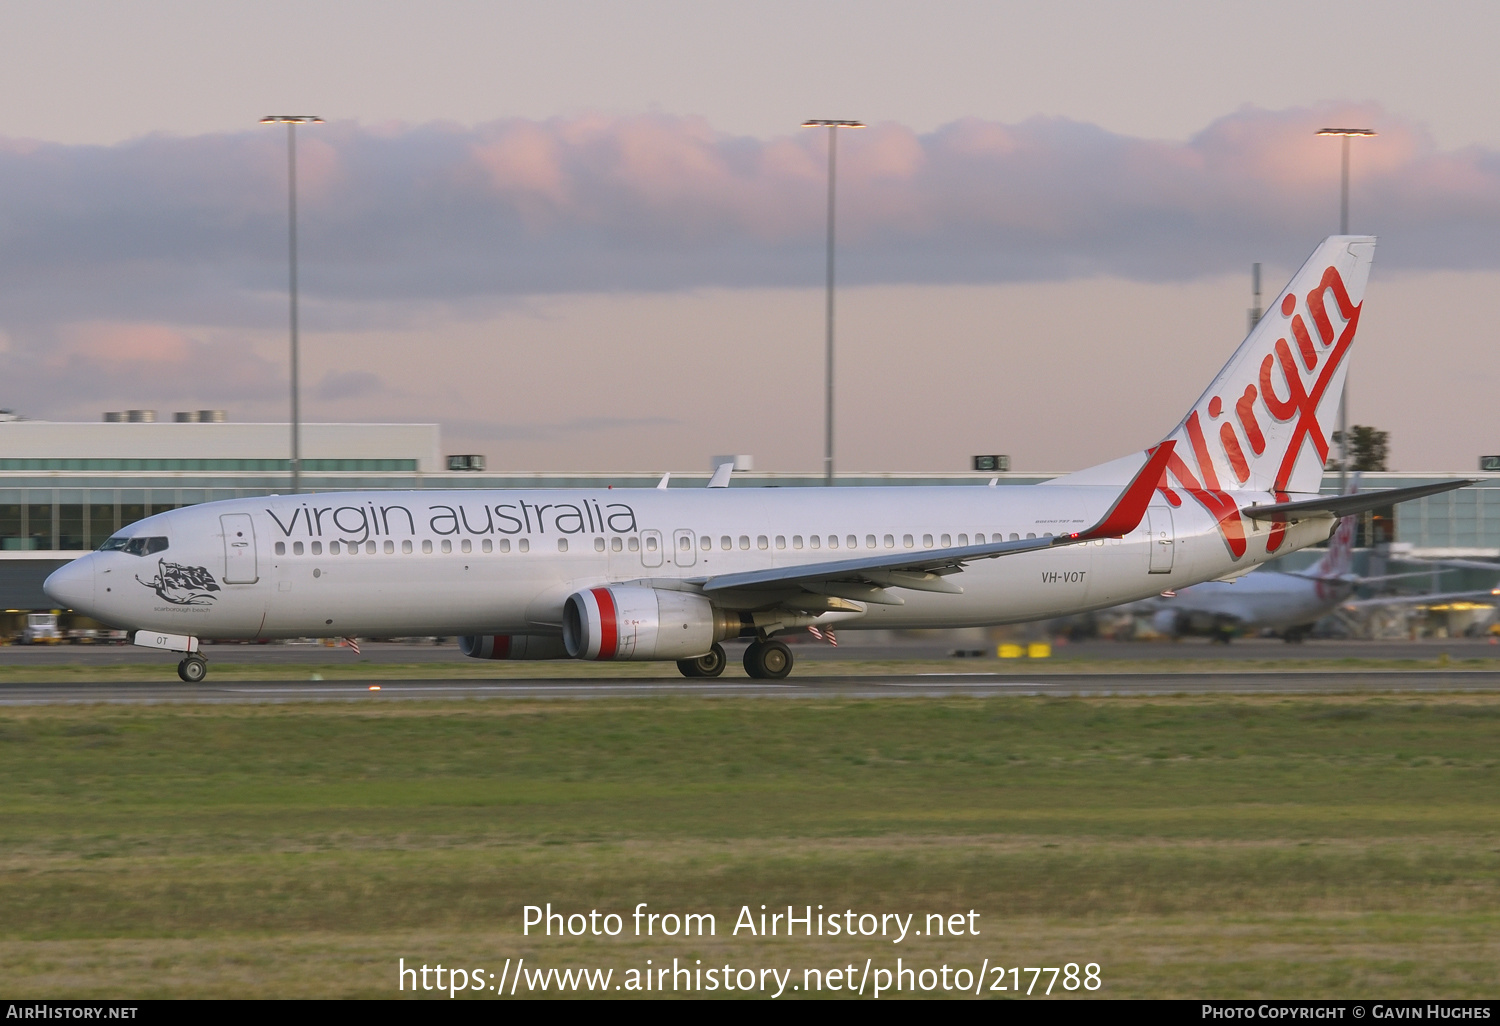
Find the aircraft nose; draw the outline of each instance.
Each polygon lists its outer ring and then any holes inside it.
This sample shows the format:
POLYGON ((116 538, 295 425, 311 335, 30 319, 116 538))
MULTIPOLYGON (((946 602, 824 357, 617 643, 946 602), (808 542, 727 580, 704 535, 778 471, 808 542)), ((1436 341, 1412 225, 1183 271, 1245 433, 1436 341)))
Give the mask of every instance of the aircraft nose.
POLYGON ((49 575, 42 585, 47 596, 60 606, 86 612, 94 607, 94 570, 91 557, 86 556, 70 562, 49 575))

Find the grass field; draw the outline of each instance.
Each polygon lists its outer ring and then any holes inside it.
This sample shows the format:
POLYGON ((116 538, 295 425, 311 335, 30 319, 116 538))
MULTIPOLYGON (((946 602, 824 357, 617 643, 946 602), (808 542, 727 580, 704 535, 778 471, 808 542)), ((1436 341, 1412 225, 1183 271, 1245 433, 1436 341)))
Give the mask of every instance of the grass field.
MULTIPOLYGON (((1118 658, 1070 658, 1066 651, 1048 659, 800 659, 795 672, 797 677, 970 672, 1034 675, 1056 673, 1124 673, 1159 674, 1222 672, 1375 671, 1500 670, 1500 658, 1431 656, 1423 658, 1289 658, 1263 659, 1122 657, 1118 658)), ((205 649, 210 662, 210 683, 250 680, 335 680, 577 678, 595 679, 680 677, 671 662, 496 661, 455 658, 446 661, 398 662, 377 661, 342 652, 331 657, 312 655, 294 662, 235 661, 236 649, 218 650, 205 649)), ((114 663, 107 666, 73 663, 22 665, 0 664, 0 684, 94 682, 105 672, 113 683, 177 681, 175 656, 163 654, 159 661, 114 663)), ((724 678, 746 677, 736 657, 732 656, 724 678)))
POLYGON ((30 707, 0 711, 0 983, 13 996, 395 996, 397 959, 499 970, 508 957, 539 967, 639 968, 664 961, 801 970, 855 964, 969 967, 1101 964, 1104 996, 1494 996, 1500 948, 1500 697, 1456 695, 851 701, 735 699, 424 702, 255 706, 30 707), (870 939, 730 936, 739 908, 792 905, 878 913, 978 912, 979 936, 870 939), (620 938, 521 937, 522 906, 549 902, 564 910, 626 915, 620 938), (714 912, 716 937, 631 938, 628 913, 643 900, 656 912, 714 912))

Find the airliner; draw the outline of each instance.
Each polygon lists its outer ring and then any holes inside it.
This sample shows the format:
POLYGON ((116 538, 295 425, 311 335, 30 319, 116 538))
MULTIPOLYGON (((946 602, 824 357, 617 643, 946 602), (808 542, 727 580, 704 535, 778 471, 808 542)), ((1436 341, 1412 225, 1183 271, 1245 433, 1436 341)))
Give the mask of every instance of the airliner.
POLYGON ((1237 576, 1271 558, 1328 538, 1339 517, 1460 486, 1464 481, 1347 496, 1317 495, 1375 248, 1374 237, 1334 236, 1322 242, 1184 417, 1158 444, 1102 465, 1029 487, 357 491, 226 500, 163 512, 137 522, 49 577, 43 587, 54 601, 129 632, 134 645, 182 655, 177 672, 190 684, 206 678, 201 639, 458 635, 463 653, 480 659, 671 660, 688 677, 715 677, 725 669, 724 639, 747 638, 744 671, 761 680, 786 678, 794 659, 782 636, 808 629, 950 628, 1011 623, 1101 609, 1199 582, 1237 576))

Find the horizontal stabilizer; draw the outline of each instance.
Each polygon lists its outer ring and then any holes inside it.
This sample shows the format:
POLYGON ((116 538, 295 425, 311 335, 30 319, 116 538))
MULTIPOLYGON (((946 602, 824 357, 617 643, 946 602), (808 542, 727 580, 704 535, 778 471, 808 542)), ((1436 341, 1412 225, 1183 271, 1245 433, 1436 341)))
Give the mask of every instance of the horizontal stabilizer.
POLYGON ((1245 507, 1240 511, 1246 516, 1256 520, 1285 523, 1320 515, 1341 517, 1362 513, 1427 496, 1441 493, 1474 484, 1477 479, 1463 479, 1436 484, 1335 496, 1324 496, 1313 499, 1267 505, 1245 507))

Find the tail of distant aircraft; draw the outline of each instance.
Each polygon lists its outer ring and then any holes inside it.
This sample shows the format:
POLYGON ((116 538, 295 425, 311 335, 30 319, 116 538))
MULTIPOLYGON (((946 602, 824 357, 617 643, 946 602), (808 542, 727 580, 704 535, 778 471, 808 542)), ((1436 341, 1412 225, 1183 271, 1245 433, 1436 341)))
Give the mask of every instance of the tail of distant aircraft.
MULTIPOLYGON (((1334 579, 1342 578, 1352 572, 1352 558, 1358 515, 1342 517, 1337 528, 1329 540, 1326 552, 1317 564, 1309 571, 1308 577, 1334 579)), ((1358 492, 1360 475, 1355 473, 1345 494, 1354 494, 1358 492)))

